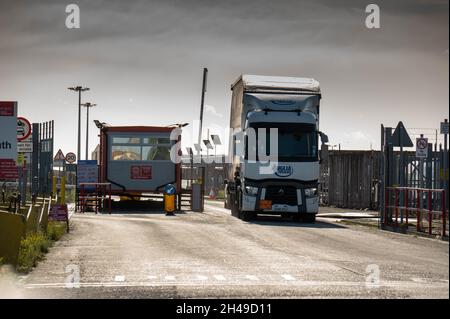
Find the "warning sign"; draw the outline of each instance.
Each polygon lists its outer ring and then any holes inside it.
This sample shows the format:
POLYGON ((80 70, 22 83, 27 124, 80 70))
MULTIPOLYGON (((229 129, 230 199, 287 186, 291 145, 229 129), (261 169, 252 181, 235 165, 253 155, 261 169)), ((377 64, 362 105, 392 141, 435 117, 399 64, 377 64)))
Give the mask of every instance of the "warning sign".
POLYGON ((141 165, 143 166, 137 165, 132 165, 130 169, 130 178, 133 179, 152 179, 152 167, 147 165, 141 165))
POLYGON ((422 137, 416 139, 416 157, 423 158, 427 158, 428 156, 428 138, 424 138, 422 137))

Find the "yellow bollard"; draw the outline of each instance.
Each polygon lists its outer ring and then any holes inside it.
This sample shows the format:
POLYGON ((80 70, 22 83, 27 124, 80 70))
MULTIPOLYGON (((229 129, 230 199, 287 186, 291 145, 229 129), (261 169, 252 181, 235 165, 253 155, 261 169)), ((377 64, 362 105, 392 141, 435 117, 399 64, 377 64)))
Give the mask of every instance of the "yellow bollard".
POLYGON ((58 177, 54 176, 52 178, 52 195, 55 199, 57 195, 57 178, 58 177))
POLYGON ((170 215, 171 213, 172 215, 175 210, 175 195, 172 195, 164 194, 164 207, 166 214, 170 215))
POLYGON ((66 185, 65 176, 62 176, 61 179, 61 189, 60 193, 61 197, 60 204, 64 205, 65 203, 65 191, 66 191, 65 187, 66 185))

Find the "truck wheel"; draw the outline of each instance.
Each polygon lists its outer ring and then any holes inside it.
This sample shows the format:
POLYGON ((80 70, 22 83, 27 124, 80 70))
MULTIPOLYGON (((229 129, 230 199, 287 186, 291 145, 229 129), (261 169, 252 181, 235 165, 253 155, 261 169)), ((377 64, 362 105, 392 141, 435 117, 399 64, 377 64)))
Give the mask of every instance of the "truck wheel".
POLYGON ((234 199, 234 196, 230 196, 230 202, 228 203, 228 207, 229 205, 231 211, 231 215, 234 217, 239 217, 239 211, 237 205, 237 204, 234 199))
POLYGON ((301 222, 302 220, 302 216, 299 214, 294 214, 292 217, 293 221, 296 222, 301 222))
POLYGON ((224 207, 225 209, 229 209, 230 207, 229 202, 229 198, 225 198, 224 203, 224 207))
POLYGON ((308 213, 304 214, 303 214, 302 218, 304 222, 309 223, 315 223, 316 218, 316 214, 308 213))
POLYGON ((244 221, 249 221, 253 219, 254 218, 254 214, 251 212, 244 211, 240 211, 239 214, 239 218, 244 221))
POLYGON ((231 214, 234 218, 235 217, 239 218, 239 212, 235 204, 234 206, 232 203, 231 210, 231 214))

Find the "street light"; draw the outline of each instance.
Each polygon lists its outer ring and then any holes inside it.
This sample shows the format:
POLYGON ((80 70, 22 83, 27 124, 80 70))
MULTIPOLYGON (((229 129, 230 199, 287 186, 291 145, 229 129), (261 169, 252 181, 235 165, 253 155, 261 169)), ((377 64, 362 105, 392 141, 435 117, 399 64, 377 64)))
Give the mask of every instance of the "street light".
POLYGON ((86 107, 87 111, 86 129, 86 152, 85 159, 88 160, 88 152, 89 134, 89 109, 92 107, 96 106, 96 104, 93 104, 88 102, 81 105, 85 107, 86 107))
POLYGON ((79 96, 78 109, 78 132, 77 151, 77 159, 80 159, 81 153, 81 148, 80 144, 81 138, 81 92, 87 91, 90 90, 90 89, 86 87, 84 88, 81 86, 78 86, 74 87, 69 87, 68 89, 72 91, 78 92, 79 96))
POLYGON ((212 140, 214 145, 215 153, 215 161, 217 161, 217 157, 216 159, 217 153, 216 155, 217 151, 217 146, 220 145, 221 145, 221 141, 219 135, 216 135, 212 134, 211 137, 212 140))

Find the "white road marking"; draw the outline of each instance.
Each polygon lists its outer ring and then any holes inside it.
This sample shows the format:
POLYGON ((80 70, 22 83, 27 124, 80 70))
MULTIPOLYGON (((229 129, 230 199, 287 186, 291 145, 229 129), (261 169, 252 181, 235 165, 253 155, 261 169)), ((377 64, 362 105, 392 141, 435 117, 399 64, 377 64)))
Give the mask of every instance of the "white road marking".
POLYGON ((253 275, 246 275, 245 278, 249 280, 256 281, 260 280, 259 279, 259 278, 253 275))
POLYGON ((196 278, 197 280, 201 280, 204 281, 208 279, 208 277, 207 276, 197 275, 196 278))
POLYGON ((227 279, 222 275, 214 275, 214 278, 219 281, 224 281, 227 279))
POLYGON ((175 276, 166 276, 163 278, 167 281, 175 281, 176 280, 175 276))
POLYGON ((296 280, 294 277, 288 274, 284 274, 283 276, 282 274, 282 278, 289 281, 293 281, 296 280))
POLYGON ((417 278, 415 277, 410 279, 413 281, 419 283, 425 283, 426 281, 426 280, 422 278, 417 278))
POLYGON ((117 282, 124 282, 125 280, 125 276, 121 275, 117 275, 116 277, 115 275, 114 281, 117 282))
MULTIPOLYGON (((78 285, 82 288, 99 287, 144 287, 167 286, 173 286, 174 283, 160 282, 156 283, 142 282, 91 282, 87 283, 81 283, 78 285)), ((427 282, 423 283, 407 281, 396 281, 384 282, 380 282, 380 287, 385 287, 405 289, 413 289, 429 287, 430 288, 448 288, 448 284, 440 282, 427 282)), ((306 281, 296 280, 293 284, 296 286, 302 286, 306 287, 311 286, 332 286, 355 287, 367 288, 365 282, 325 281, 306 281)), ((29 284, 22 286, 27 289, 46 288, 68 288, 66 283, 36 283, 34 284, 29 284)), ((225 284, 231 286, 247 286, 252 284, 248 282, 231 282, 225 284)), ((196 286, 196 283, 192 282, 177 282, 176 285, 181 286, 196 286)), ((282 283, 274 282, 263 283, 264 286, 278 286, 282 283)), ((217 286, 217 283, 211 282, 201 283, 207 286, 217 286)), ((255 282, 254 285, 261 285, 261 282, 255 282)))

